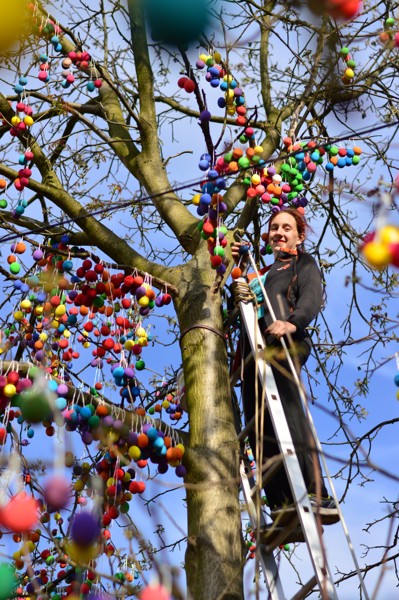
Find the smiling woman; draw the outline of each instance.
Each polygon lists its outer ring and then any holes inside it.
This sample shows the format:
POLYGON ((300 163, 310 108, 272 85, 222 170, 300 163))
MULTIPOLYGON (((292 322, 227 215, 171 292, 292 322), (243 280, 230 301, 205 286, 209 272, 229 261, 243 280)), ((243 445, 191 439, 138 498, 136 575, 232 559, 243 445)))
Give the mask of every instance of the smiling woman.
MULTIPOLYGON (((276 260, 261 278, 276 317, 275 321, 264 303, 262 287, 258 281, 250 276, 252 289, 260 306, 258 312, 260 328, 264 336, 270 356, 270 361, 307 490, 313 505, 319 504, 320 514, 325 525, 338 520, 338 511, 322 480, 320 464, 315 454, 315 442, 304 411, 298 390, 293 378, 289 376, 290 370, 280 341, 284 336, 292 354, 298 373, 308 358, 311 350, 311 341, 307 328, 320 310, 322 301, 320 272, 313 258, 303 250, 307 222, 297 209, 289 208, 272 215, 269 221, 269 244, 276 260), (316 500, 316 490, 321 491, 321 500, 316 500)), ((266 412, 262 426, 262 394, 256 383, 256 369, 253 359, 245 369, 242 385, 245 418, 248 423, 257 413, 259 421, 256 427, 258 437, 253 430, 248 437, 255 454, 262 457, 262 464, 281 453, 270 417, 266 412)), ((278 518, 281 508, 293 503, 291 491, 284 469, 280 469, 265 486, 268 503, 272 509, 271 518, 278 518)), ((241 244, 235 243, 231 251, 235 260, 242 256, 241 244)), ((245 358, 251 353, 246 335, 243 342, 245 358)))

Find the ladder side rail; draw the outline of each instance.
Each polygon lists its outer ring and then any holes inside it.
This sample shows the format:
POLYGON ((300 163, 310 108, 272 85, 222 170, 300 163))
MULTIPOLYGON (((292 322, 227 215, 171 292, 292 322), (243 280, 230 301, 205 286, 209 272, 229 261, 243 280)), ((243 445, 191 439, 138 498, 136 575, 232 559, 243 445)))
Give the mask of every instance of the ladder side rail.
MULTIPOLYGON (((267 587, 270 595, 270 600, 286 600, 281 581, 278 567, 273 552, 266 552, 262 544, 260 544, 259 552, 260 560, 265 578, 267 587)), ((243 492, 247 507, 248 515, 253 529, 257 531, 259 527, 264 527, 266 522, 263 511, 259 511, 259 523, 257 509, 253 500, 251 491, 252 487, 248 476, 245 471, 245 467, 242 460, 240 463, 240 471, 241 483, 243 492)))
MULTIPOLYGON (((326 586, 329 599, 338 600, 332 577, 323 553, 319 533, 295 450, 277 388, 271 368, 265 360, 259 360, 259 378, 265 392, 265 398, 279 446, 284 459, 284 464, 296 506, 298 511, 298 515, 321 592, 326 586)), ((252 304, 246 304, 240 300, 239 304, 244 325, 246 329, 252 352, 255 357, 266 348, 264 341, 259 328, 256 312, 252 304)))

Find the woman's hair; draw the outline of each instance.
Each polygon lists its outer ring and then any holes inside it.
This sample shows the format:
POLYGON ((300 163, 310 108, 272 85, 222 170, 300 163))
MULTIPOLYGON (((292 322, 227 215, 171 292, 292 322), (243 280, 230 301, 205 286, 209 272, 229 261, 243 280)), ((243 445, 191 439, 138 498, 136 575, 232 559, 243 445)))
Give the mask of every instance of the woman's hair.
MULTIPOLYGON (((299 236, 304 236, 304 240, 306 238, 306 234, 309 227, 307 223, 303 214, 293 207, 289 207, 281 211, 279 211, 272 214, 268 222, 268 236, 269 234, 272 223, 277 216, 282 213, 291 215, 294 218, 299 236)), ((298 248, 299 251, 303 251, 303 242, 298 248)))

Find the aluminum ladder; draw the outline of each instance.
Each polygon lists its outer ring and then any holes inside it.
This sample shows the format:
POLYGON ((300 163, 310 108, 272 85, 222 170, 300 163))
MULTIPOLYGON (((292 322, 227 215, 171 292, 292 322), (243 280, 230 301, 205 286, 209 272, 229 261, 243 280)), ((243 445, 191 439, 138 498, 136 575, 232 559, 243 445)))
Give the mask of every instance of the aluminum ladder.
MULTIPOLYGON (((305 597, 318 586, 322 600, 339 600, 321 540, 322 529, 312 509, 302 474, 271 367, 262 357, 266 347, 258 325, 257 315, 252 303, 238 298, 236 302, 240 312, 241 321, 245 328, 251 348, 253 358, 258 355, 258 370, 260 385, 265 397, 265 407, 269 412, 280 450, 281 458, 291 489, 296 509, 291 519, 280 527, 275 523, 268 526, 263 511, 256 508, 255 497, 263 486, 265 479, 258 485, 248 472, 242 459, 240 467, 241 485, 252 527, 255 531, 262 530, 265 534, 260 538, 259 558, 271 600, 286 600, 273 549, 286 542, 302 541, 306 543, 314 574, 306 584, 293 596, 292 600, 299 600, 305 597)), ((251 425, 250 423, 239 435, 240 441, 244 440, 251 425)), ((273 473, 266 470, 265 477, 271 477, 273 473)), ((282 466, 274 464, 271 471, 282 466)), ((234 373, 232 382, 234 385, 234 373)))

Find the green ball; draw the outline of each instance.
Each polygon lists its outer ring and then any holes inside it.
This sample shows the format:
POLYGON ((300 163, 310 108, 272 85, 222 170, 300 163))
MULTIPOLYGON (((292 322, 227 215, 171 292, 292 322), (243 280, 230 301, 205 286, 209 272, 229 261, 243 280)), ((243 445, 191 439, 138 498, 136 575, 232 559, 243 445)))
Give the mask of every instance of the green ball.
POLYGON ((245 169, 251 166, 249 165, 251 164, 249 158, 245 156, 239 157, 238 164, 241 169, 245 169))
POLYGON ((215 256, 219 256, 223 258, 225 256, 225 252, 223 248, 224 247, 218 246, 217 245, 214 249, 214 254, 215 256))
POLYGON ((340 55, 344 57, 348 55, 349 53, 349 48, 347 47, 342 47, 340 50, 340 55))
POLYGON ((4 209, 7 208, 8 204, 6 200, 2 199, 1 201, 0 199, 0 208, 4 209))
POLYGON ((51 409, 46 395, 42 392, 29 390, 19 395, 16 401, 20 407, 21 413, 24 419, 25 420, 32 423, 37 423, 41 422, 51 415, 51 409))
POLYGON ((145 363, 141 358, 140 360, 136 361, 135 366, 136 370, 140 371, 144 369, 145 367, 145 363))
POLYGON ((20 263, 16 262, 12 263, 11 262, 10 268, 10 272, 13 274, 18 274, 20 271, 21 267, 20 263))
POLYGON ((390 17, 385 20, 385 26, 388 28, 390 28, 394 26, 395 24, 395 19, 391 17, 390 17))
POLYGON ((292 167, 296 165, 297 163, 297 161, 295 157, 291 156, 287 159, 288 164, 292 166, 292 167))
POLYGON ((346 64, 348 68, 354 69, 355 67, 356 69, 356 63, 355 61, 351 59, 352 60, 348 60, 346 64))
POLYGON ((352 164, 354 165, 358 165, 360 161, 360 157, 357 155, 356 155, 352 157, 352 164))
POLYGON ((92 429, 96 429, 100 424, 100 417, 97 415, 92 415, 88 420, 87 422, 90 428, 92 429))
POLYGON ((14 568, 11 564, 7 563, 0 563, 0 600, 7 600, 14 597, 16 593, 17 583, 16 573, 14 568))
POLYGON ((288 164, 284 163, 281 167, 281 171, 285 173, 288 173, 290 170, 290 166, 288 164))
POLYGON ((329 150, 329 154, 333 156, 334 156, 338 154, 339 148, 337 147, 338 146, 332 145, 329 150))
POLYGON ((209 9, 209 4, 207 0, 142 0, 143 7, 146 14, 153 40, 172 45, 185 45, 195 41, 200 36, 204 35, 211 21, 209 9))

